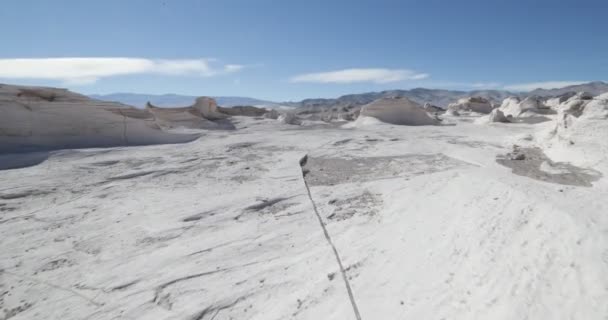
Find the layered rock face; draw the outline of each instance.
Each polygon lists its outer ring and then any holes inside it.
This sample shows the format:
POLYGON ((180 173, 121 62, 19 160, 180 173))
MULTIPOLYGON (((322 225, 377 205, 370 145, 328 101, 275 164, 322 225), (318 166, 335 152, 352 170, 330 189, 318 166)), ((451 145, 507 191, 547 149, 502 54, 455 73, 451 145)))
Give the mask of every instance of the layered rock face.
POLYGON ((480 113, 485 114, 489 114, 494 108, 493 104, 488 100, 484 98, 480 97, 469 97, 460 99, 455 103, 453 103, 448 106, 448 110, 454 111, 458 113, 464 111, 480 113))
POLYGON ((177 143, 187 142, 197 139, 198 135, 173 134, 163 131, 149 112, 117 103, 100 101, 63 89, 6 85, 0 85, 0 106, 2 113, 0 120, 0 152, 4 153, 67 148, 101 147, 177 143))
POLYGON ((413 126, 422 125, 435 125, 440 124, 438 120, 433 118, 425 111, 421 105, 406 98, 382 98, 364 106, 361 110, 360 115, 358 120, 364 117, 371 117, 386 123, 400 125, 409 125, 413 126))

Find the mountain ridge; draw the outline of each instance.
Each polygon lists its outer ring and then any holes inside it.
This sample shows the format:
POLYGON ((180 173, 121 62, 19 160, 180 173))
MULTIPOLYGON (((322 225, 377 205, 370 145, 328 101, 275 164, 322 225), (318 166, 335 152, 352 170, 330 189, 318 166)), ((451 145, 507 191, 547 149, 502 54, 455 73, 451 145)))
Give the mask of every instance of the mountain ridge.
MULTIPOLYGON (((192 105, 198 96, 182 95, 169 93, 167 94, 148 94, 121 92, 102 95, 100 94, 91 94, 89 97, 100 100, 104 100, 113 101, 141 108, 145 107, 146 103, 150 102, 155 105, 162 107, 180 107, 192 105)), ((212 96, 220 106, 230 107, 242 105, 267 106, 276 106, 278 103, 270 101, 247 97, 233 96, 212 96)))
MULTIPOLYGON (((498 104, 510 96, 526 97, 531 96, 551 97, 567 93, 585 91, 595 96, 608 91, 608 83, 601 81, 594 81, 587 83, 551 89, 537 89, 527 92, 519 92, 503 90, 458 90, 419 88, 405 89, 397 89, 348 94, 333 98, 309 98, 298 101, 278 102, 247 97, 233 96, 212 96, 220 106, 230 107, 240 105, 247 105, 273 107, 284 106, 297 107, 302 110, 340 106, 348 107, 364 105, 380 98, 406 97, 421 104, 429 103, 444 108, 461 98, 472 96, 480 96, 498 104)), ((94 94, 89 96, 96 99, 114 101, 142 108, 149 102, 162 107, 174 107, 191 105, 198 96, 171 94, 145 94, 121 92, 103 95, 94 94)))

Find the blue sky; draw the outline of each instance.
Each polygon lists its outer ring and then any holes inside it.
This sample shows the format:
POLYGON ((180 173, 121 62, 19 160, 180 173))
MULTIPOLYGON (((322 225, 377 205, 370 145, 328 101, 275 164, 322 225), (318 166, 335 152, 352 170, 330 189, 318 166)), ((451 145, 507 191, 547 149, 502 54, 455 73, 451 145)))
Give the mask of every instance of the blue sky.
POLYGON ((456 89, 501 88, 521 90, 596 80, 608 80, 608 1, 545 1, 521 0, 449 1, 361 1, 179 0, 3 0, 0 21, 2 48, 0 52, 0 82, 59 86, 85 93, 129 92, 248 96, 274 100, 295 100, 310 97, 332 97, 350 93, 420 87, 456 89))

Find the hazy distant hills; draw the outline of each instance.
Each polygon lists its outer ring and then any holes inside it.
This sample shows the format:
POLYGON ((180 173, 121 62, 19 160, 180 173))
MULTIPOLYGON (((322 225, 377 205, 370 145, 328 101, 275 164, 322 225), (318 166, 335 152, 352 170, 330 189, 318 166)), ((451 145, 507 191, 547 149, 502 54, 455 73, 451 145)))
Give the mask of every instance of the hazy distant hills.
POLYGON ((427 103, 444 108, 461 98, 472 96, 480 96, 496 103, 500 103, 506 98, 510 96, 519 96, 523 97, 533 95, 548 97, 560 95, 567 92, 576 92, 585 91, 595 96, 608 91, 608 84, 599 81, 583 84, 570 86, 558 89, 537 89, 530 92, 512 92, 501 90, 486 90, 464 91, 436 89, 417 88, 409 90, 394 90, 345 95, 334 99, 306 99, 299 102, 292 102, 287 105, 303 108, 309 110, 340 106, 348 107, 351 106, 358 106, 369 103, 379 98, 406 97, 421 104, 427 103))
POLYGON ((596 81, 578 85, 569 86, 557 89, 537 89, 530 92, 529 91, 529 95, 546 96, 555 96, 570 92, 580 92, 582 91, 587 92, 594 96, 601 94, 608 91, 608 84, 604 82, 600 81, 596 81))
MULTIPOLYGON (((569 92, 578 92, 583 91, 598 95, 608 91, 608 83, 597 81, 579 85, 575 85, 557 89, 538 89, 525 93, 521 93, 498 90, 484 90, 466 91, 418 88, 407 90, 393 90, 346 95, 336 98, 326 99, 322 98, 308 99, 297 102, 286 102, 282 103, 246 97, 214 97, 220 106, 230 107, 238 105, 245 105, 275 107, 280 105, 303 108, 299 111, 311 110, 319 108, 328 108, 336 106, 358 106, 366 104, 380 98, 406 97, 421 104, 428 103, 445 108, 451 103, 463 97, 479 96, 498 103, 510 96, 525 96, 534 95, 546 97, 559 95, 569 92)), ((160 95, 125 93, 116 93, 105 95, 91 95, 92 98, 103 100, 119 102, 138 107, 144 107, 148 101, 155 105, 165 107, 191 106, 196 97, 183 95, 169 94, 160 95)))
MULTIPOLYGON (((157 95, 149 94, 125 93, 113 93, 115 94, 99 95, 90 95, 91 98, 108 101, 118 102, 129 105, 142 108, 149 102, 156 106, 165 107, 179 107, 192 105, 197 97, 184 95, 170 94, 157 95)), ((277 103, 248 97, 220 97, 213 97, 220 106, 230 107, 239 105, 266 106, 271 107, 277 105, 277 103)))
POLYGON ((460 91, 437 89, 416 88, 409 90, 391 90, 387 91, 345 95, 335 99, 307 99, 299 102, 291 103, 290 105, 309 109, 320 108, 331 106, 356 106, 366 104, 380 98, 406 97, 421 104, 428 103, 445 108, 449 104, 456 101, 461 98, 474 95, 483 97, 493 101, 499 102, 508 97, 516 94, 505 91, 494 90, 464 91, 460 91))

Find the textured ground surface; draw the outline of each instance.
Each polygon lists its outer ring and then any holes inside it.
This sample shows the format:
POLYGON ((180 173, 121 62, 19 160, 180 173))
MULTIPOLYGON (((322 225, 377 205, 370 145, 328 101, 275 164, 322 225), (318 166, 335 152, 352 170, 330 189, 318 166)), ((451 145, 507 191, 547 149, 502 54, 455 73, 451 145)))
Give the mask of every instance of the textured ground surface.
POLYGON ((343 129, 319 125, 311 129, 281 125, 271 120, 240 119, 234 132, 211 131, 189 144, 53 152, 38 165, 0 172, 0 319, 356 319, 356 309, 361 319, 606 319, 608 315, 608 190, 605 161, 585 162, 584 154, 572 167, 552 158, 552 162, 532 161, 535 174, 561 175, 553 170, 593 170, 595 178, 580 185, 516 174, 495 159, 512 151, 513 137, 532 134, 543 124, 503 124, 479 126, 464 120, 451 126, 405 127, 382 125, 359 129, 343 129), (309 194, 301 171, 305 170, 309 194))

